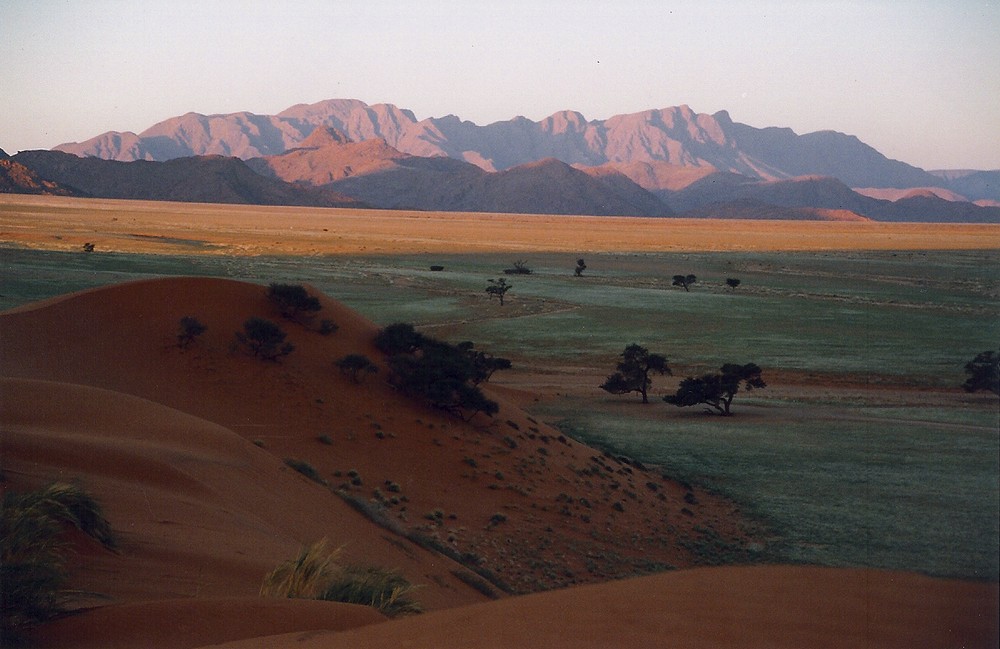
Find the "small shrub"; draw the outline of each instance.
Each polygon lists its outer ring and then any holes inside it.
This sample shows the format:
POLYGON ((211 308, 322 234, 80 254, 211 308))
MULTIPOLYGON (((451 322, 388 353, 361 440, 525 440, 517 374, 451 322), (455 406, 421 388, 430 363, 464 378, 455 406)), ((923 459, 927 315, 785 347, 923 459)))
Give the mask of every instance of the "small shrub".
POLYGON ((422 612, 422 608, 411 596, 415 587, 398 572, 379 567, 350 565, 339 569, 331 582, 318 599, 371 606, 389 617, 417 614, 422 612))
POLYGON ((320 324, 318 331, 323 336, 330 335, 334 333, 339 330, 339 326, 331 320, 327 319, 323 319, 320 324))
POLYGON ((192 316, 185 316, 180 319, 177 337, 178 345, 181 349, 185 349, 207 330, 207 327, 196 318, 192 316))
POLYGON ((505 274, 531 274, 532 270, 527 266, 527 262, 524 260, 519 260, 514 262, 513 267, 504 269, 503 272, 505 274))
POLYGON ((319 442, 325 445, 332 445, 334 440, 328 435, 324 434, 318 436, 317 439, 319 442))

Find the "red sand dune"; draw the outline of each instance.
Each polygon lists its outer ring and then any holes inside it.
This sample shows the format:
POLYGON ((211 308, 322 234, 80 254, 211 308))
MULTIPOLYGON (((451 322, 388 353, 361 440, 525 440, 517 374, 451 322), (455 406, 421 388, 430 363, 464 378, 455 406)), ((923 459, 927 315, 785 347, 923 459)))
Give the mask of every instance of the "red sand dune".
POLYGON ((381 648, 487 649, 652 647, 717 648, 899 649, 997 647, 997 585, 940 581, 917 575, 886 572, 805 567, 738 567, 698 569, 513 598, 493 603, 440 611, 414 618, 337 633, 290 634, 222 645, 228 649, 298 648, 302 649, 381 648))
POLYGON ((290 599, 253 598, 193 598, 155 601, 97 608, 82 615, 68 617, 46 625, 33 637, 34 645, 40 649, 71 647, 78 649, 187 649, 210 644, 290 632, 323 631, 339 631, 385 621, 385 617, 370 607, 321 601, 290 599))
MULTIPOLYGON (((783 646, 773 638, 786 637, 799 646, 859 646, 864 637, 879 639, 870 646, 921 646, 910 641, 964 638, 996 638, 995 620, 996 586, 932 580, 901 574, 797 568, 695 570, 465 607, 488 598, 468 583, 468 568, 369 521, 332 492, 286 467, 283 458, 305 459, 336 487, 350 468, 365 478, 348 492, 364 503, 391 479, 409 500, 386 509, 397 527, 420 531, 459 552, 476 554, 485 567, 520 591, 608 579, 651 560, 688 568, 697 562, 677 541, 708 525, 733 544, 758 542, 733 504, 697 490, 697 506, 687 504, 683 487, 577 444, 522 411, 499 390, 492 392, 503 408, 496 418, 466 422, 398 396, 380 374, 358 385, 332 368, 334 358, 361 352, 382 363, 372 343, 375 325, 324 296, 322 315, 341 327, 329 336, 280 319, 261 286, 216 279, 177 278, 135 282, 66 296, 0 314, 0 459, 7 489, 22 489, 54 479, 77 480, 100 499, 122 542, 117 554, 77 539, 71 586, 110 597, 110 605, 71 616, 39 630, 48 646, 187 647, 292 632, 344 629, 373 619, 337 606, 327 623, 315 624, 325 607, 304 603, 261 602, 256 596, 263 574, 310 542, 323 538, 344 547, 344 560, 400 569, 419 589, 416 597, 433 614, 338 635, 318 635, 301 646, 562 646, 649 646, 648 638, 675 638, 681 646, 722 646, 739 631, 751 646, 783 646), (281 322, 298 349, 280 363, 264 363, 230 349, 234 331, 253 314, 281 322), (177 321, 187 314, 199 318, 209 329, 186 351, 176 347, 177 321), (438 508, 449 517, 429 523, 423 515, 438 508), (636 495, 624 501, 614 483, 636 495), (497 512, 507 516, 502 524, 489 523, 497 512)), ((300 645, 295 635, 246 646, 300 645)))

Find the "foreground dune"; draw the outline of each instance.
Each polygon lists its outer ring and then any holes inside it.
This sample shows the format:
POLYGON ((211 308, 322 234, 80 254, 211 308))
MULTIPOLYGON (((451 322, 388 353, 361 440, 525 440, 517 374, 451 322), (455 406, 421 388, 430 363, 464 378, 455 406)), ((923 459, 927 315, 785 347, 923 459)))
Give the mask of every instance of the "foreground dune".
POLYGON ((41 649, 71 647, 78 649, 188 649, 204 645, 292 632, 339 631, 386 621, 383 616, 370 607, 338 603, 291 599, 278 600, 253 598, 193 598, 155 601, 102 607, 55 621, 43 627, 33 636, 33 644, 41 649))
POLYGON ((876 571, 795 567, 737 567, 699 569, 520 597, 492 603, 437 612, 419 617, 337 633, 293 634, 225 644, 226 649, 290 648, 313 649, 369 648, 512 649, 540 647, 574 649, 622 647, 749 648, 808 648, 812 649, 990 647, 997 645, 997 586, 937 580, 915 575, 876 571))
POLYGON ((465 421, 400 396, 385 380, 385 360, 374 346, 375 325, 323 295, 321 316, 340 325, 330 336, 280 318, 262 286, 215 279, 175 278, 141 281, 68 295, 0 314, 0 489, 26 489, 54 479, 78 480, 99 499, 122 542, 117 554, 76 538, 71 585, 108 598, 79 605, 102 604, 41 628, 36 640, 51 647, 191 647, 235 641, 240 647, 535 646, 682 646, 995 646, 997 585, 945 581, 885 572, 807 568, 732 568, 681 570, 636 580, 601 582, 659 567, 692 568, 701 560, 696 550, 703 534, 738 555, 767 542, 729 501, 657 476, 634 462, 602 455, 525 414, 503 390, 490 393, 502 406, 498 416, 465 421), (256 597, 263 574, 304 545, 324 537, 343 549, 346 561, 399 569, 415 585, 426 615, 387 624, 367 610, 318 603, 263 601, 256 597), (232 347, 233 334, 250 315, 280 320, 298 349, 280 363, 261 362, 232 347), (365 353, 381 367, 381 373, 358 384, 334 369, 332 361, 348 353, 365 353), (209 330, 186 350, 176 346, 178 320, 194 314, 209 330), (307 460, 326 484, 311 481, 286 466, 286 457, 307 460), (518 598, 514 594, 586 583, 597 584, 518 598), (391 504, 377 498, 390 486, 407 500, 391 504), (381 524, 356 509, 380 512, 381 524))

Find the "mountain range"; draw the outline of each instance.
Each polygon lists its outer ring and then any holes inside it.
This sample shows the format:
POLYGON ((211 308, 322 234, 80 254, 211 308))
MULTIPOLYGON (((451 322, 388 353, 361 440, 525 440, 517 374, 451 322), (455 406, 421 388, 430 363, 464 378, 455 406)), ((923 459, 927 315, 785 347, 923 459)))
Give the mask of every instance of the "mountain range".
MULTIPOLYGON (((579 112, 563 111, 537 122, 520 117, 483 126, 453 116, 417 120, 412 112, 389 104, 368 105, 358 100, 336 99, 294 106, 273 116, 245 112, 217 115, 190 113, 160 122, 141 133, 109 132, 83 142, 58 145, 53 152, 23 152, 9 158, 36 173, 41 180, 94 196, 139 197, 146 191, 140 178, 210 164, 201 159, 212 156, 215 173, 215 191, 228 202, 275 202, 316 205, 364 203, 371 207, 469 211, 652 216, 741 216, 747 218, 862 218, 885 220, 1000 222, 1000 171, 927 171, 886 157, 856 137, 828 130, 800 135, 787 128, 756 128, 733 121, 727 111, 700 115, 684 105, 588 121, 579 112), (111 191, 98 182, 100 162, 145 166, 142 174, 107 164, 111 191), (139 184, 126 192, 121 183, 130 176, 139 184), (59 152, 88 160, 86 169, 59 152), (249 190, 258 181, 267 189, 249 190)), ((161 188, 148 198, 171 196, 174 200, 213 200, 212 189, 201 184, 196 196, 185 199, 183 183, 172 181, 170 193, 161 188)), ((188 177, 204 177, 201 167, 188 177)))

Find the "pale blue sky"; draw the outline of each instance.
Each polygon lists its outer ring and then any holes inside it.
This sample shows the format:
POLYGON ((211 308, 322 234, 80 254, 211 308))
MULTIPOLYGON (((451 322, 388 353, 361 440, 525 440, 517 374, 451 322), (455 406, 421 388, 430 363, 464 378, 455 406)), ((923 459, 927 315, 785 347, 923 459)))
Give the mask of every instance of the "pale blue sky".
POLYGON ((579 110, 588 119, 684 104, 703 114, 727 109, 734 120, 758 127, 787 126, 800 133, 829 129, 856 135, 888 156, 926 168, 1000 168, 1000 0, 794 0, 758 1, 582 0, 578 1, 376 0, 191 1, 177 0, 0 0, 0 147, 9 152, 83 140, 108 130, 139 132, 161 120, 190 111, 210 114, 246 110, 264 115, 328 98, 352 98, 411 109, 419 119, 453 114, 481 125, 522 115, 536 121, 562 109, 579 110))

